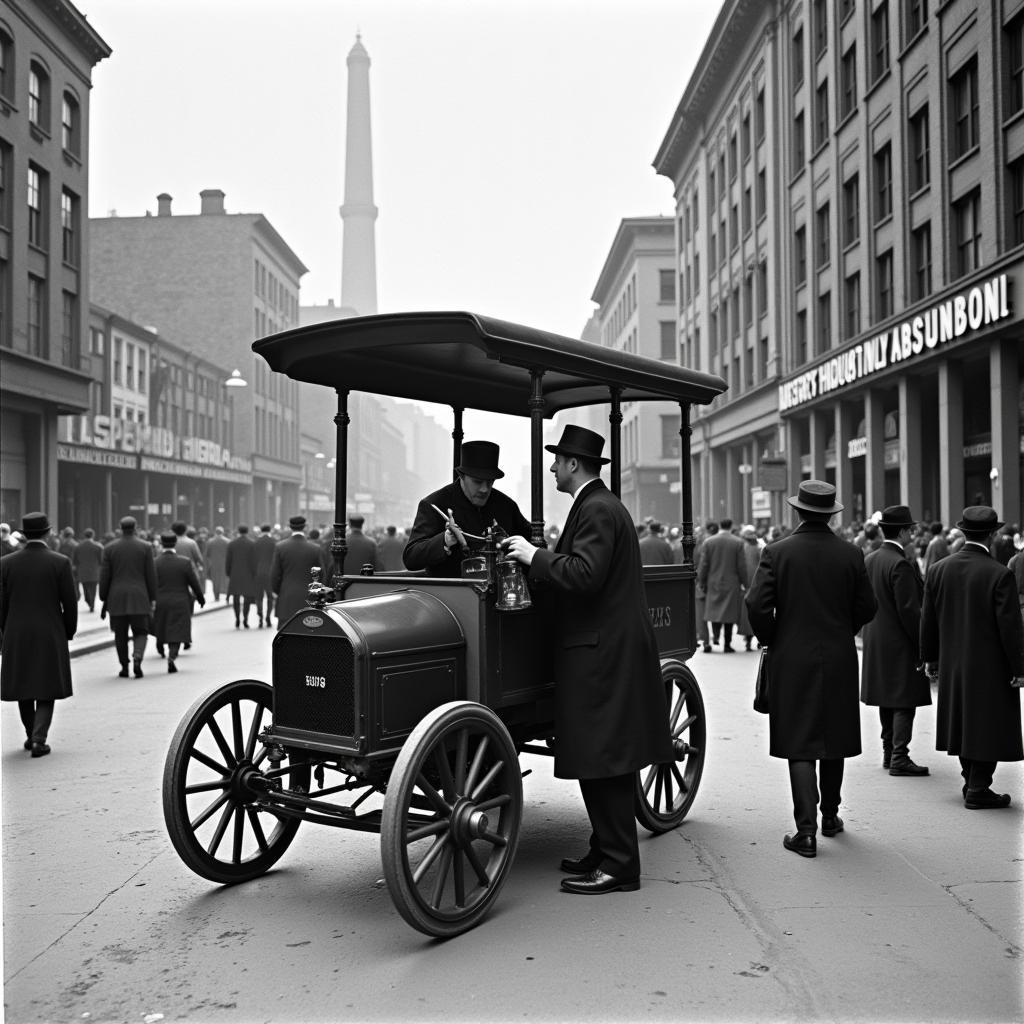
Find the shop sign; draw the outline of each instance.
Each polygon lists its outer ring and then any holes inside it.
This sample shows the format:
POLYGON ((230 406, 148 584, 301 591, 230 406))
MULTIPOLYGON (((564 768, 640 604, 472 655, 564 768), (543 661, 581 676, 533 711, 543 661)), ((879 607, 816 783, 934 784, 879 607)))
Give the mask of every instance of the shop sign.
POLYGON ((755 487, 751 489, 751 515, 755 519, 771 518, 771 493, 759 487, 755 487))
POLYGON ((778 386, 779 410, 783 412, 866 378, 893 365, 915 359, 923 353, 981 328, 1008 318, 1011 314, 1008 293, 1009 283, 1007 274, 1003 273, 898 324, 889 331, 873 336, 778 386))
POLYGON ((891 468, 898 467, 900 461, 899 440, 890 440, 885 442, 884 447, 883 464, 886 469, 891 468))
POLYGON ((868 440, 866 436, 851 439, 848 443, 847 450, 847 458, 852 459, 866 456, 867 452, 868 440))
POLYGON ((57 460, 103 467, 136 470, 138 461, 137 456, 118 451, 105 451, 101 449, 66 444, 57 442, 57 460))
POLYGON ((142 455, 139 459, 139 469, 145 472, 153 472, 191 478, 243 484, 251 484, 251 476, 246 473, 217 467, 142 455))
POLYGON ((785 459, 762 459, 758 468, 758 479, 760 487, 769 491, 784 491, 788 489, 787 478, 787 464, 785 459))
POLYGON ((990 456, 992 452, 992 445, 990 441, 963 446, 963 456, 965 459, 984 456, 990 456))

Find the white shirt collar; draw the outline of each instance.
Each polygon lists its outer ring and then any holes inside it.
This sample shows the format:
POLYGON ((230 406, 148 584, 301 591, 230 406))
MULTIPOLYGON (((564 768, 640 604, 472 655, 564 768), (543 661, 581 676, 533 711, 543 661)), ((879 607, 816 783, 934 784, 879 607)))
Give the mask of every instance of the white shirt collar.
POLYGON ((892 539, 886 539, 882 544, 888 544, 893 546, 897 549, 902 553, 905 554, 905 549, 903 545, 896 540, 892 539))
POLYGON ((582 484, 574 491, 572 496, 574 502, 578 497, 579 495, 585 487, 601 478, 595 477, 588 480, 582 484))
POLYGON ((965 542, 964 546, 973 546, 978 548, 983 551, 987 554, 991 555, 990 549, 981 543, 969 540, 965 542))

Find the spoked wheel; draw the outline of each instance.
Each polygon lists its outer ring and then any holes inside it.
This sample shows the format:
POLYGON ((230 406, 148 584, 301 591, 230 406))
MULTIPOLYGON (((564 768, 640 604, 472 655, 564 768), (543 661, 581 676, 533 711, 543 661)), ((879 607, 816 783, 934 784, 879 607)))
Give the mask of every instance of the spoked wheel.
POLYGON ((165 764, 163 783, 164 818, 172 843, 186 865, 202 877, 224 884, 250 880, 264 873, 282 856, 294 837, 300 823, 298 819, 280 818, 256 805, 268 772, 280 778, 284 789, 308 792, 310 775, 308 763, 291 764, 287 759, 273 766, 257 736, 270 722, 273 690, 268 684, 255 680, 239 680, 224 685, 199 698, 184 716, 172 739, 165 764))
POLYGON ((637 773, 635 812, 638 822, 646 829, 657 834, 676 828, 687 814, 696 795, 703 769, 706 744, 706 723, 703 699, 695 677, 684 663, 674 660, 662 662, 662 676, 668 697, 672 738, 675 760, 671 763, 648 766, 637 773))
POLYGON ((483 918, 505 881, 517 848, 522 811, 522 780, 516 749, 503 723, 489 708, 472 702, 453 702, 439 707, 422 719, 404 743, 389 780, 382 816, 381 845, 385 878, 397 910, 410 925, 434 937, 451 937, 472 928, 483 918))

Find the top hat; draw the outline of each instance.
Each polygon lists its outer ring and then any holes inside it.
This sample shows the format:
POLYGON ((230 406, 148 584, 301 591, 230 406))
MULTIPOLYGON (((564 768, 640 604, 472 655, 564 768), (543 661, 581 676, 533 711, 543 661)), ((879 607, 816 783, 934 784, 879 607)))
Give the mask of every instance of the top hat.
POLYGON ((301 515, 296 515, 289 518, 289 527, 294 531, 300 531, 304 529, 306 525, 306 519, 301 515))
POLYGON ((992 507, 981 505, 965 507, 961 519, 955 526, 959 529, 964 531, 983 532, 988 532, 996 530, 1002 527, 1004 523, 998 520, 997 514, 992 507))
POLYGON ((603 465, 610 463, 610 459, 601 456, 605 440, 600 434, 580 426, 569 424, 564 427, 559 443, 555 445, 546 445, 545 449, 555 454, 572 457, 579 457, 598 462, 603 465))
POLYGON ((160 539, 161 545, 165 548, 173 548, 176 546, 177 536, 172 530, 166 530, 160 533, 160 539))
POLYGON ((800 482, 797 497, 789 496, 786 501, 794 508, 810 512, 831 515, 842 511, 845 507, 838 502, 836 488, 827 482, 814 479, 800 482))
POLYGON ((39 512, 34 512, 23 515, 22 522, 22 531, 25 535, 27 539, 37 539, 45 536, 50 530, 50 525, 46 514, 39 512))
POLYGON ((877 521, 877 525, 881 526, 900 527, 908 527, 916 525, 917 521, 913 519, 909 507, 902 505, 895 505, 886 507, 877 521))
POLYGON ((502 478, 504 474, 498 467, 499 446, 495 443, 487 441, 468 441, 461 445, 460 465, 456 467, 458 472, 470 477, 482 480, 491 480, 502 478))
POLYGON ((135 518, 129 515, 122 517, 119 524, 122 530, 127 531, 134 531, 137 524, 135 518))

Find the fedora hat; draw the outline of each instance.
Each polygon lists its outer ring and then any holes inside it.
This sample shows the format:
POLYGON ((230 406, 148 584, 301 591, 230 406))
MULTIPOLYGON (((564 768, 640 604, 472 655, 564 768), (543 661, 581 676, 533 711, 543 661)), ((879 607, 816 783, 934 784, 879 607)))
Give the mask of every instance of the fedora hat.
POLYGON ((498 468, 499 446, 495 443, 487 441, 468 441, 461 444, 460 459, 460 464, 456 467, 458 472, 476 479, 492 481, 504 477, 504 473, 498 468))
POLYGON ((306 518, 300 515, 296 515, 289 518, 289 527, 294 531, 300 531, 304 529, 306 525, 306 518))
POLYGON ((962 531, 985 532, 994 531, 1001 528, 1005 523, 998 520, 997 514, 992 507, 981 505, 965 507, 961 519, 955 526, 962 531))
POLYGON ((842 511, 845 507, 838 502, 836 488, 827 482, 814 479, 800 482, 797 496, 789 496, 786 501, 794 508, 806 511, 831 515, 842 511))
POLYGON ((917 521, 912 516, 908 506, 900 505, 896 505, 886 507, 877 521, 877 525, 894 527, 908 527, 916 525, 917 521))
POLYGON ((580 426, 569 424, 564 427, 559 443, 555 445, 546 445, 545 449, 555 454, 572 457, 580 457, 598 462, 603 465, 608 463, 612 460, 601 456, 605 440, 600 434, 580 426))
POLYGON ((23 515, 22 522, 22 531, 27 539, 37 539, 45 536, 51 529, 47 516, 41 512, 34 512, 23 515))

